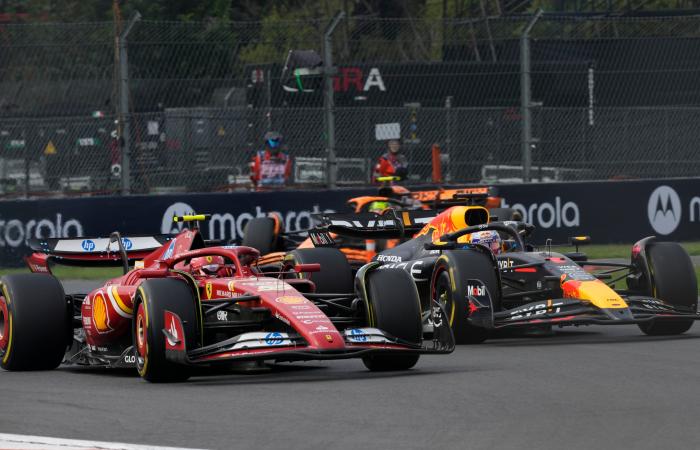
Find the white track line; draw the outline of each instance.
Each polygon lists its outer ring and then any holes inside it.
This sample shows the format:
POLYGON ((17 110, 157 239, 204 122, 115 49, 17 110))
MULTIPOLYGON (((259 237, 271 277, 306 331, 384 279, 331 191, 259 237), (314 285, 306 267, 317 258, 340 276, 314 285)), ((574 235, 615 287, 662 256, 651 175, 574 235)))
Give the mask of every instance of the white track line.
POLYGON ((89 449, 102 450, 196 450, 198 449, 187 449, 179 447, 168 447, 130 444, 125 443, 105 442, 82 440, 66 439, 38 436, 10 434, 0 433, 0 450, 13 450, 17 449, 26 450, 85 450, 89 449))

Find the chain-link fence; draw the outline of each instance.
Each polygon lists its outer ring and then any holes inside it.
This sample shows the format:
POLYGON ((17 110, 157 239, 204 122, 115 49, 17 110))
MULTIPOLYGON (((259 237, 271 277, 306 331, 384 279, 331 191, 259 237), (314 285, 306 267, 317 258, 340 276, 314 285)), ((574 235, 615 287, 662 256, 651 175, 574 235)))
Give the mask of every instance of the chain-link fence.
POLYGON ((322 76, 281 78, 289 50, 315 50, 321 56, 327 22, 134 22, 132 28, 111 23, 75 24, 0 25, 0 192, 2 196, 215 191, 250 188, 250 159, 263 147, 262 136, 269 130, 279 131, 293 162, 290 184, 320 186, 327 185, 329 148, 334 148, 338 185, 371 183, 376 160, 386 149, 383 139, 396 134, 409 163, 408 182, 431 182, 436 174, 432 156, 434 143, 440 147, 441 181, 455 183, 523 181, 524 151, 530 152, 529 177, 542 181, 697 176, 700 172, 700 154, 694 149, 700 137, 700 89, 700 16, 652 18, 541 17, 532 28, 528 42, 530 97, 523 100, 523 33, 532 15, 461 20, 385 20, 355 17, 342 20, 332 34, 334 109, 329 109, 322 76), (329 110, 334 118, 334 146, 327 140, 329 110))

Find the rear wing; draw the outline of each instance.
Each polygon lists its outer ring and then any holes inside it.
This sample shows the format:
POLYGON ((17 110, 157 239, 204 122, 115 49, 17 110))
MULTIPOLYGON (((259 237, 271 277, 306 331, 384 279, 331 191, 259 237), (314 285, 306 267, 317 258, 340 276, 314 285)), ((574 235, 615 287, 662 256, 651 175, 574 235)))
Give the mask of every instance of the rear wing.
POLYGON ((334 233, 342 236, 372 239, 399 239, 405 236, 411 236, 419 231, 437 215, 439 211, 429 210, 402 210, 398 211, 390 209, 383 214, 369 213, 343 213, 321 214, 315 216, 319 223, 315 231, 334 233))
MULTIPOLYGON (((98 237, 86 237, 82 238, 64 238, 30 239, 26 242, 34 254, 24 259, 32 272, 40 272, 49 273, 48 263, 53 262, 64 265, 87 266, 121 266, 123 261, 118 242, 110 242, 110 238, 98 237)), ((126 252, 127 260, 132 261, 142 259, 176 236, 162 234, 160 235, 137 236, 121 237, 121 245, 126 252)))
POLYGON ((414 191, 410 194, 413 199, 419 201, 424 204, 431 205, 435 208, 441 208, 458 205, 475 206, 483 206, 487 204, 490 197, 494 197, 494 189, 486 186, 479 186, 477 187, 472 187, 449 189, 438 189, 432 190, 414 191))

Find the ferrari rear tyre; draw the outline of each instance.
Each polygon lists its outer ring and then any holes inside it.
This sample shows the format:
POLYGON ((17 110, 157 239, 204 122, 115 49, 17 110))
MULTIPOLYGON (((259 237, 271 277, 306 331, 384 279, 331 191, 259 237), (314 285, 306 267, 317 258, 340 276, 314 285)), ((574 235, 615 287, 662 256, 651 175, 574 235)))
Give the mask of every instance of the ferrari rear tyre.
POLYGON ((352 273, 352 269, 345 255, 339 250, 335 248, 308 248, 304 249, 298 249, 291 252, 285 257, 285 265, 306 264, 320 264, 320 271, 303 275, 315 283, 317 293, 340 293, 345 294, 354 292, 354 278, 352 273))
POLYGON ((490 333, 488 329, 472 325, 469 321, 470 310, 468 298, 469 292, 468 279, 480 280, 487 288, 490 296, 494 312, 500 308, 500 291, 497 274, 490 255, 480 251, 468 250, 457 251, 445 251, 437 261, 433 274, 431 286, 431 299, 442 304, 445 310, 457 344, 476 344, 484 342, 488 338, 490 333))
POLYGON ((259 217, 249 220, 244 229, 244 233, 241 245, 251 247, 257 249, 262 256, 273 252, 277 250, 277 244, 279 237, 275 232, 275 220, 269 217, 259 217))
MULTIPOLYGON (((655 242, 648 247, 647 253, 652 281, 652 291, 650 295, 674 306, 687 308, 694 313, 697 309, 697 279, 692 261, 683 247, 676 243, 668 242, 655 242)), ((693 326, 694 320, 657 319, 652 322, 639 324, 639 328, 647 335, 674 335, 681 334, 689 330, 693 326)))
MULTIPOLYGON (((413 344, 421 345, 422 339, 422 325, 420 299, 414 282, 411 276, 402 269, 395 270, 376 270, 368 273, 366 280, 367 295, 370 309, 368 313, 368 322, 370 327, 375 327, 395 337, 413 344)), ((397 354, 376 354, 363 357, 363 362, 370 371, 382 371, 405 370, 412 368, 418 362, 419 354, 410 353, 405 355, 397 354)))
POLYGON ((67 337, 72 321, 67 301, 61 284, 53 275, 29 273, 8 275, 0 279, 0 364, 2 368, 13 371, 30 370, 48 370, 57 368, 61 363, 69 344, 67 337))
POLYGON ((197 319, 195 311, 196 304, 191 290, 184 281, 171 278, 153 279, 144 281, 137 291, 135 302, 135 317, 133 323, 133 340, 136 356, 136 365, 140 376, 149 382, 177 382, 187 380, 190 376, 189 368, 166 360, 165 337, 163 330, 168 328, 163 316, 166 310, 178 315, 181 320, 184 329, 186 349, 192 349, 196 341, 196 329, 197 319))

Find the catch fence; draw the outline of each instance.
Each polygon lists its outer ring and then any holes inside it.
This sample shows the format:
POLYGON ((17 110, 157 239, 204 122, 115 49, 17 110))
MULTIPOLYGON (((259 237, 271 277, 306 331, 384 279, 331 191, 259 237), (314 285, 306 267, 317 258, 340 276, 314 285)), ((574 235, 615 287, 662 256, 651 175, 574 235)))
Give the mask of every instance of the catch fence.
POLYGON ((408 183, 433 182, 432 146, 441 148, 441 182, 458 183, 589 180, 697 176, 700 172, 699 140, 700 98, 700 16, 655 18, 542 16, 535 21, 527 39, 524 32, 533 15, 457 20, 385 20, 353 17, 341 20, 332 35, 334 108, 329 108, 322 77, 282 78, 288 50, 322 50, 326 21, 231 23, 134 22, 116 28, 114 23, 4 25, 0 27, 0 189, 1 197, 232 190, 249 188, 249 162, 269 129, 281 132, 294 164, 291 184, 323 187, 329 183, 329 170, 336 170, 335 185, 366 185, 372 181, 374 163, 387 147, 383 139, 395 132, 409 161, 408 183), (528 74, 531 81, 530 97, 523 98, 522 83, 528 74), (329 149, 333 150, 338 165, 328 165, 329 149), (522 57, 528 57, 530 70, 525 74, 522 57), (329 134, 328 113, 333 116, 334 128, 329 134))

